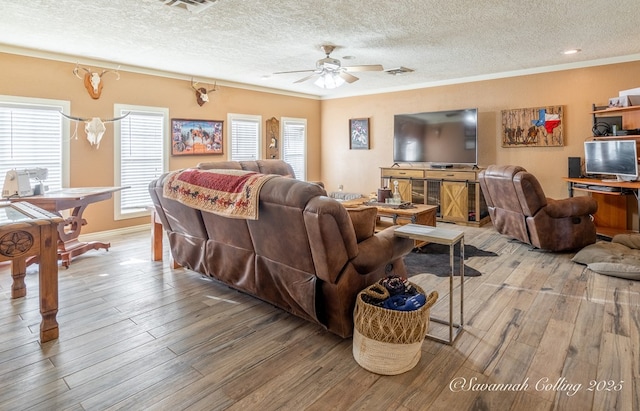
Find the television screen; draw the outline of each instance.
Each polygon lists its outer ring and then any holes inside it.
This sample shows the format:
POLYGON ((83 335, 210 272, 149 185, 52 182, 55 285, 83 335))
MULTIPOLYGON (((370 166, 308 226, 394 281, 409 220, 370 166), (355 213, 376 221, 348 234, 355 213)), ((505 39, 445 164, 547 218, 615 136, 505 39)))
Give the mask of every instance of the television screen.
POLYGON ((615 175, 620 180, 635 180, 638 175, 638 165, 636 144, 635 140, 602 140, 598 141, 589 141, 584 143, 585 151, 585 172, 588 174, 594 174, 615 175))
POLYGON ((464 109, 435 112, 430 112, 410 114, 399 114, 394 116, 394 140, 393 161, 397 163, 406 162, 425 162, 441 164, 477 164, 477 109, 464 109))

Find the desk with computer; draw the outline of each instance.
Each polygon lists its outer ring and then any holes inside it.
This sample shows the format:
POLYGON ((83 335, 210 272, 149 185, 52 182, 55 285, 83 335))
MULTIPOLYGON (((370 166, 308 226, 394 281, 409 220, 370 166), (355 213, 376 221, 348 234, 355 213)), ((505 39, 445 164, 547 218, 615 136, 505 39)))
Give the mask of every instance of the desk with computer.
POLYGON ((626 140, 597 140, 585 142, 585 177, 579 177, 571 176, 563 179, 569 184, 569 196, 573 196, 574 191, 586 191, 598 201, 598 211, 594 217, 598 234, 609 237, 618 233, 627 232, 634 226, 629 217, 633 214, 629 209, 628 195, 634 195, 636 200, 636 210, 639 216, 637 231, 640 226, 640 181, 638 181, 638 167, 637 144, 636 139, 626 140))

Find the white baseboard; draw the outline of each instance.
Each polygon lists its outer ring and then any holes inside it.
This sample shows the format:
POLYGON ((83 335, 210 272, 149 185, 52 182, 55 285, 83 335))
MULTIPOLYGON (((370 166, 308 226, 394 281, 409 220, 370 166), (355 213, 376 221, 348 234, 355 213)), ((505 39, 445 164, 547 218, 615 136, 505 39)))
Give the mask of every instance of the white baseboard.
POLYGON ((149 223, 140 225, 132 226, 111 230, 102 231, 98 232, 94 232, 86 234, 81 234, 78 238, 82 241, 90 241, 102 239, 106 237, 128 234, 141 232, 144 231, 151 233, 151 224, 149 223))

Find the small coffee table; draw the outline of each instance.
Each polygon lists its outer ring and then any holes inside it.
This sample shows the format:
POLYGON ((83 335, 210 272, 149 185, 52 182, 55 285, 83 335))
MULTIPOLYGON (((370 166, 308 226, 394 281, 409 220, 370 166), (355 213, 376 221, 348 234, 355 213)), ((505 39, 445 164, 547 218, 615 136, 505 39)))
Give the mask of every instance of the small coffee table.
POLYGON ((447 320, 431 317, 430 320, 442 324, 448 325, 449 329, 449 338, 445 339, 428 333, 425 337, 452 345, 463 329, 463 302, 464 270, 464 231, 446 229, 415 224, 407 224, 395 229, 395 235, 401 237, 409 238, 418 241, 448 245, 450 250, 450 260, 451 272, 449 278, 449 319, 447 320), (453 319, 454 270, 454 245, 460 243, 460 323, 455 323, 453 319))
POLYGON ((412 208, 395 208, 383 206, 375 206, 378 210, 377 214, 379 218, 377 226, 383 228, 387 225, 393 225, 416 224, 428 226, 436 226, 436 214, 437 206, 433 205, 417 204, 412 204, 412 208), (391 223, 382 220, 382 218, 391 218, 391 223))

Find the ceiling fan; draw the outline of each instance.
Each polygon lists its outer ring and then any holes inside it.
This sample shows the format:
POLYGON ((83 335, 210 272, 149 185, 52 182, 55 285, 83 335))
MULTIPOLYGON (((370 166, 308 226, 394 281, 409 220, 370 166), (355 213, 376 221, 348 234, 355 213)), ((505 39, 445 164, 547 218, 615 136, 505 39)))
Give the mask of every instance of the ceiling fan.
POLYGON ((273 74, 284 74, 310 72, 313 73, 294 82, 299 83, 313 79, 317 80, 313 83, 320 87, 329 89, 338 87, 346 82, 352 83, 360 79, 348 72, 367 71, 383 71, 383 66, 378 64, 374 65, 342 66, 340 60, 330 57, 330 55, 336 47, 332 45, 322 45, 321 50, 325 53, 326 57, 317 61, 315 69, 278 72, 273 74))

